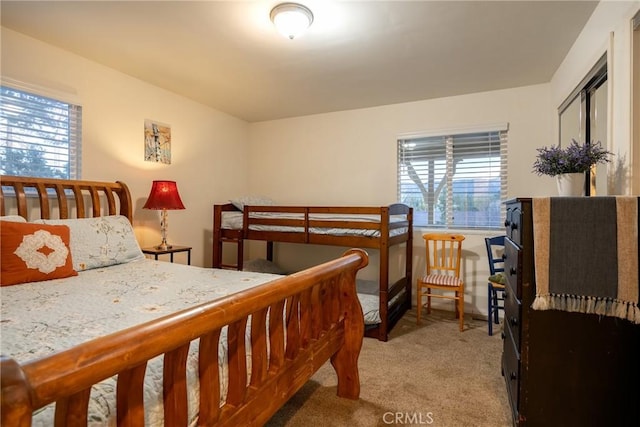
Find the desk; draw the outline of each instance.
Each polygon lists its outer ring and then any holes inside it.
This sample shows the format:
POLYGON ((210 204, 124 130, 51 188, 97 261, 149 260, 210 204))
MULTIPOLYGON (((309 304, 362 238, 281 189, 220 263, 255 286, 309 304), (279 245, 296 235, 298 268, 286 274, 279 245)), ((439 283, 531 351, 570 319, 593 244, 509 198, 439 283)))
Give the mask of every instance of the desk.
POLYGON ((187 252, 187 264, 190 265, 191 261, 191 251, 192 247, 173 245, 166 249, 159 249, 155 247, 142 248, 142 251, 144 254, 153 255, 155 260, 158 260, 159 255, 170 254, 170 262, 174 262, 174 254, 181 252, 187 252))

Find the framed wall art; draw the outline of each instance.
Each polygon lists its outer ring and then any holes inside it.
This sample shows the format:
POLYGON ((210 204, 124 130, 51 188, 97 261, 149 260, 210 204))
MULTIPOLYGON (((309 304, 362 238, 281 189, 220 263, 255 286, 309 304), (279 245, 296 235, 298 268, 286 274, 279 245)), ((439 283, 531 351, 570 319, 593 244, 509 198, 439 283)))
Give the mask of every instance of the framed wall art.
POLYGON ((149 161, 166 164, 171 164, 171 129, 169 125, 160 123, 147 119, 144 123, 145 154, 144 155, 145 161, 149 161))

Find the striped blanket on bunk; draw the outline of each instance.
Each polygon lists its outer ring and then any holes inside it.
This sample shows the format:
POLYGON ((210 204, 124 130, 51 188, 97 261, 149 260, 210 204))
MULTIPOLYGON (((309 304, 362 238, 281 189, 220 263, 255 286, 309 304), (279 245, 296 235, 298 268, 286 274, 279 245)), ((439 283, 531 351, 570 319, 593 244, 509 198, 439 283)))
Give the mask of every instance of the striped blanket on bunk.
POLYGON ((639 197, 616 196, 612 197, 558 197, 533 199, 533 224, 535 259, 536 297, 532 306, 535 310, 561 310, 573 312, 591 313, 625 319, 640 325, 640 302, 638 234, 639 224, 638 207, 639 197))

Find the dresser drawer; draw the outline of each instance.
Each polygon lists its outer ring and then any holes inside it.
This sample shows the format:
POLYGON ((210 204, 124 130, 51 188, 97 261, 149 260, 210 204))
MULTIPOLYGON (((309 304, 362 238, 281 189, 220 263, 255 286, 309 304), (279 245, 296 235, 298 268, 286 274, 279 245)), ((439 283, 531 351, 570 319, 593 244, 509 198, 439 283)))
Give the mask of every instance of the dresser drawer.
POLYGON ((522 243, 521 233, 522 227, 522 211, 520 203, 509 203, 506 208, 505 233, 512 241, 519 245, 523 244, 522 243))
POLYGON ((514 346, 518 353, 520 352, 521 344, 520 345, 521 333, 522 305, 520 300, 517 299, 513 291, 508 286, 505 291, 504 312, 504 329, 509 331, 507 338, 511 337, 514 346))
POLYGON ((522 300, 522 282, 523 252, 519 246, 509 239, 505 239, 504 265, 506 280, 511 288, 515 293, 518 300, 522 300))
POLYGON ((519 354, 513 346, 509 328, 505 328, 505 334, 504 349, 502 359, 502 369, 506 385, 508 396, 513 414, 513 419, 518 421, 518 413, 520 393, 520 359, 519 354))

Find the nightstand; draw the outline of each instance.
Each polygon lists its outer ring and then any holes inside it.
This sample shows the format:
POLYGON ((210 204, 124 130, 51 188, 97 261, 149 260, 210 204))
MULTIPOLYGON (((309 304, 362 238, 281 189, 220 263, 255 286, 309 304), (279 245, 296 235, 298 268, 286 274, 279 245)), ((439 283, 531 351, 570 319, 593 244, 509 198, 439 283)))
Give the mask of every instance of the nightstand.
POLYGON ((174 254, 181 252, 187 252, 187 264, 190 265, 191 259, 191 251, 192 247, 173 245, 167 249, 159 249, 155 247, 142 248, 142 252, 145 254, 152 255, 154 256, 155 260, 158 260, 159 255, 170 254, 170 262, 174 262, 174 254))

